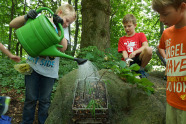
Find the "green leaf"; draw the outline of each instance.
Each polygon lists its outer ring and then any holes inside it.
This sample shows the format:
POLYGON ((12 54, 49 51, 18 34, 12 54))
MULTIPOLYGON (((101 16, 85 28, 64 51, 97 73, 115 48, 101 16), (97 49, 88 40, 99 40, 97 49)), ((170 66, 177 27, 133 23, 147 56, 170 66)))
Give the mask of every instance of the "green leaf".
POLYGON ((94 57, 91 53, 87 53, 86 58, 89 60, 93 59, 94 57))
POLYGON ((141 81, 142 81, 142 85, 147 86, 151 86, 155 85, 146 78, 142 78, 141 81))
POLYGON ((129 68, 132 70, 137 71, 141 68, 140 67, 138 64, 132 64, 129 68))
POLYGON ((125 68, 127 66, 126 63, 127 62, 122 61, 121 60, 119 64, 121 68, 125 68))

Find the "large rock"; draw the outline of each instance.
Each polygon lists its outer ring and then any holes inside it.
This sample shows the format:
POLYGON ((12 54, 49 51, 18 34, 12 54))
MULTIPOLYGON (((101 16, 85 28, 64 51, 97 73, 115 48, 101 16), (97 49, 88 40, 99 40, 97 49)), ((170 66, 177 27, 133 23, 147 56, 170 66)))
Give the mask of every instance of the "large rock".
MULTIPOLYGON (((120 79, 117 75, 104 69, 104 70, 99 71, 99 72, 103 79, 111 81, 107 85, 108 96, 109 102, 109 122, 112 124, 164 124, 165 122, 165 106, 166 102, 165 91, 165 86, 164 84, 160 84, 159 81, 154 79, 155 77, 150 76, 152 77, 148 78, 156 85, 154 87, 156 91, 155 94, 149 96, 146 94, 141 90, 135 86, 129 84, 120 79)), ((73 124, 72 117, 73 115, 72 110, 72 106, 74 94, 75 86, 76 79, 78 79, 77 74, 78 70, 74 70, 63 77, 58 85, 55 95, 50 108, 49 111, 49 116, 46 121, 46 124, 73 124)))

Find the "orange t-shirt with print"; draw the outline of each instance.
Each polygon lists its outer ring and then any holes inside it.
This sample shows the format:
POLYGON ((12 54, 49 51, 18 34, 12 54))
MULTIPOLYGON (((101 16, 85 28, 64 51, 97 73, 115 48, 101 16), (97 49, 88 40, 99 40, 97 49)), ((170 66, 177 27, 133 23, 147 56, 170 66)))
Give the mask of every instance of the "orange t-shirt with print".
POLYGON ((178 109, 180 109, 186 111, 186 35, 186 26, 182 28, 178 29, 174 28, 176 27, 174 26, 168 28, 164 31, 160 40, 160 43, 159 48, 164 49, 166 49, 166 53, 167 65, 166 64, 167 72, 167 82, 166 95, 168 104, 178 109))

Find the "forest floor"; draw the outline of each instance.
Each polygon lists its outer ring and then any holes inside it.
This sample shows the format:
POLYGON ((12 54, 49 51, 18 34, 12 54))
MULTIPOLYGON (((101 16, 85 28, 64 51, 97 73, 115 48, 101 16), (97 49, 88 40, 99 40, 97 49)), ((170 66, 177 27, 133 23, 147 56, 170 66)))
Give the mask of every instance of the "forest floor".
POLYGON ((11 99, 8 112, 4 115, 6 115, 12 118, 12 119, 11 123, 14 124, 20 124, 20 123, 22 119, 22 114, 24 103, 21 99, 25 98, 24 97, 24 93, 19 93, 19 95, 15 89, 8 90, 8 88, 4 87, 1 89, 4 90, 8 91, 7 93, 3 93, 0 95, 4 96, 8 96, 12 98, 11 99))
MULTIPOLYGON (((24 103, 23 98, 24 100, 24 93, 20 92, 21 93, 17 93, 17 90, 13 89, 10 89, 6 87, 1 87, 1 92, 2 90, 4 91, 8 91, 5 93, 1 93, 1 96, 7 96, 11 97, 11 99, 8 111, 6 112, 8 113, 4 114, 10 117, 11 117, 12 121, 11 119, 11 124, 20 124, 22 120, 22 115, 24 103)), ((36 121, 34 123, 35 124, 39 124, 36 121)), ((37 113, 36 114, 35 113, 36 117, 37 118, 37 113)), ((35 121, 36 119, 37 120, 36 118, 35 121)))
MULTIPOLYGON (((11 98, 11 100, 8 112, 4 115, 6 115, 12 118, 12 119, 11 123, 14 124, 20 124, 20 123, 22 120, 22 114, 24 103, 23 98, 24 100, 24 93, 17 93, 17 90, 13 89, 10 89, 6 87, 0 87, 0 90, 7 91, 6 93, 1 93, 1 96, 10 96, 11 98)), ((148 78, 152 76, 153 76, 153 79, 157 79, 158 81, 161 77, 162 80, 160 81, 163 81, 158 83, 162 84, 160 83, 164 84, 165 82, 165 80, 163 80, 163 74, 164 76, 163 72, 159 73, 150 73, 150 76, 148 78)), ((37 120, 37 114, 36 115, 35 119, 36 118, 35 120, 37 120)), ((39 124, 35 121, 34 123, 35 124, 39 124)), ((155 80, 153 81, 157 82, 155 80)))

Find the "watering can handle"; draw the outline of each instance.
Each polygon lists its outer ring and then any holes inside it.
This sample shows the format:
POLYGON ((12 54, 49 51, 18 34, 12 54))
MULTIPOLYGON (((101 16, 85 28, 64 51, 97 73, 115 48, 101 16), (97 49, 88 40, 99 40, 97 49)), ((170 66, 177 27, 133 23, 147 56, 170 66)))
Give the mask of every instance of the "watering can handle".
POLYGON ((42 10, 48 10, 52 15, 53 17, 54 13, 51 9, 50 9, 46 7, 42 7, 36 10, 36 11, 38 14, 41 13, 42 10))
MULTIPOLYGON (((38 14, 41 13, 42 10, 48 10, 52 15, 53 17, 54 13, 51 9, 50 9, 46 7, 42 7, 36 10, 36 11, 38 14)), ((62 39, 64 36, 64 31, 62 26, 59 22, 58 25, 61 31, 60 39, 62 39)))

